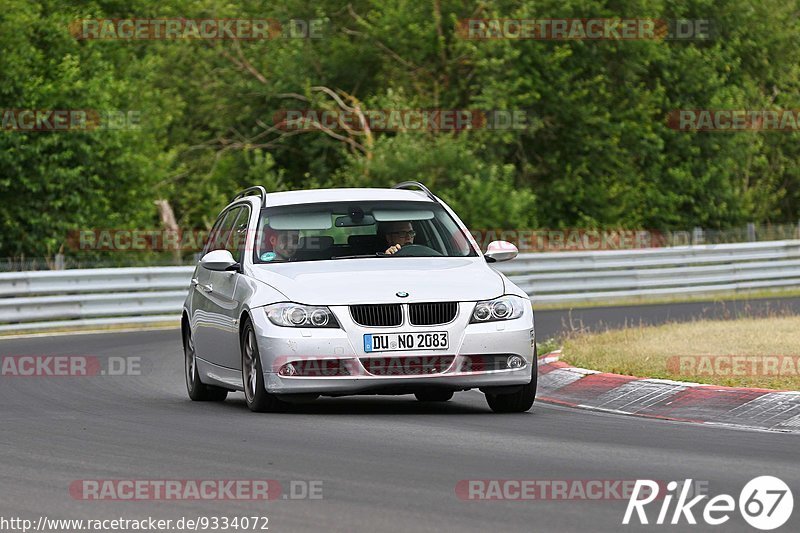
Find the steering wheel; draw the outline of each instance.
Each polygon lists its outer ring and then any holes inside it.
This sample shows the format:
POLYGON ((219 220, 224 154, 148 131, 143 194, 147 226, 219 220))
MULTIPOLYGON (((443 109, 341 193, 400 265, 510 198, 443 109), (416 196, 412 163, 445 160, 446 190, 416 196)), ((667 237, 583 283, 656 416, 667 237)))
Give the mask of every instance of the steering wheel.
POLYGON ((413 256, 424 257, 429 257, 442 256, 443 254, 427 246, 415 244, 410 244, 401 247, 398 251, 390 255, 401 257, 409 257, 413 256))

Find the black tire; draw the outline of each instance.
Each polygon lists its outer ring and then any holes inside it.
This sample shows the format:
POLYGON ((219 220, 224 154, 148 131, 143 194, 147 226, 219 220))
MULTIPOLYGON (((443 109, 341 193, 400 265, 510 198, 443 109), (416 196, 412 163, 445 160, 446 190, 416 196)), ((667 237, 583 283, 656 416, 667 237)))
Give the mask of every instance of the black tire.
POLYGON ((422 391, 415 393, 417 400, 423 402, 445 402, 450 400, 454 396, 454 391, 444 390, 429 390, 425 391, 422 391))
POLYGON ((489 406, 494 413, 519 413, 528 411, 533 406, 537 390, 538 378, 538 360, 534 357, 534 366, 532 374, 531 382, 522 386, 518 392, 510 394, 486 394, 486 399, 489 406))
POLYGON ((263 370, 253 327, 249 319, 243 326, 240 342, 242 357, 242 374, 245 397, 248 408, 254 412, 275 412, 284 410, 288 405, 266 391, 263 370))
POLYGON ((204 402, 222 402, 227 398, 228 390, 214 386, 206 385, 201 382, 197 367, 196 352, 190 328, 186 327, 183 334, 185 375, 187 390, 190 400, 204 402))

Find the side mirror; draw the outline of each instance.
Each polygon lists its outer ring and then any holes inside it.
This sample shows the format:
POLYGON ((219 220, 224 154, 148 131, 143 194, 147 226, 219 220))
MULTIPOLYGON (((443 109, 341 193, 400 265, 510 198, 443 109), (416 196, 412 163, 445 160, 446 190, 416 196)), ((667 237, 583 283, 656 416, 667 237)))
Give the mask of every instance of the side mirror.
POLYGON ((207 270, 216 271, 235 271, 239 272, 241 267, 239 263, 235 261, 231 253, 227 250, 216 250, 208 253, 201 258, 200 265, 207 270))
POLYGON ((506 241, 492 241, 488 246, 485 254, 484 255, 488 262, 499 262, 511 260, 517 256, 519 252, 515 245, 506 241))

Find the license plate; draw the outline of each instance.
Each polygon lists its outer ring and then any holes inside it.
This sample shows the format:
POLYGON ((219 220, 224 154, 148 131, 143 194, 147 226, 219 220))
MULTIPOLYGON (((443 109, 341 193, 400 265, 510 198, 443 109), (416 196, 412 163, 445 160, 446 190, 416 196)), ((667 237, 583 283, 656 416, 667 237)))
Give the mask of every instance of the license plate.
POLYGON ((427 332, 423 333, 399 333, 377 334, 364 334, 364 351, 368 353, 392 351, 427 350, 445 350, 449 348, 449 337, 447 332, 427 332))

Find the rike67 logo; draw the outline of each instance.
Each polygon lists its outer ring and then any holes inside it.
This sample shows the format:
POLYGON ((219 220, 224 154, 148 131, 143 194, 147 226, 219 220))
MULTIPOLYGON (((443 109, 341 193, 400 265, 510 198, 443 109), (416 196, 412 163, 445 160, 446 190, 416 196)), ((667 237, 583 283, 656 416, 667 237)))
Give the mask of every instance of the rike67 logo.
MULTIPOLYGON (((696 512, 706 524, 715 526, 725 524, 737 507, 737 503, 732 495, 722 494, 709 499, 704 505, 699 505, 708 495, 703 494, 690 499, 690 489, 693 484, 691 478, 680 484, 674 480, 668 483, 666 495, 659 494, 659 483, 649 480, 637 480, 630 498, 622 523, 626 525, 637 522, 645 525, 651 523, 676 525, 684 522, 693 525, 697 524, 696 512), (653 515, 648 516, 645 507, 659 499, 661 504, 655 521, 651 522, 653 515), (672 503, 676 498, 675 507, 671 509, 672 503)), ((738 497, 738 509, 745 521, 751 526, 760 530, 774 530, 787 522, 792 514, 794 501, 790 487, 780 479, 772 476, 760 476, 749 481, 744 487, 738 497)))

